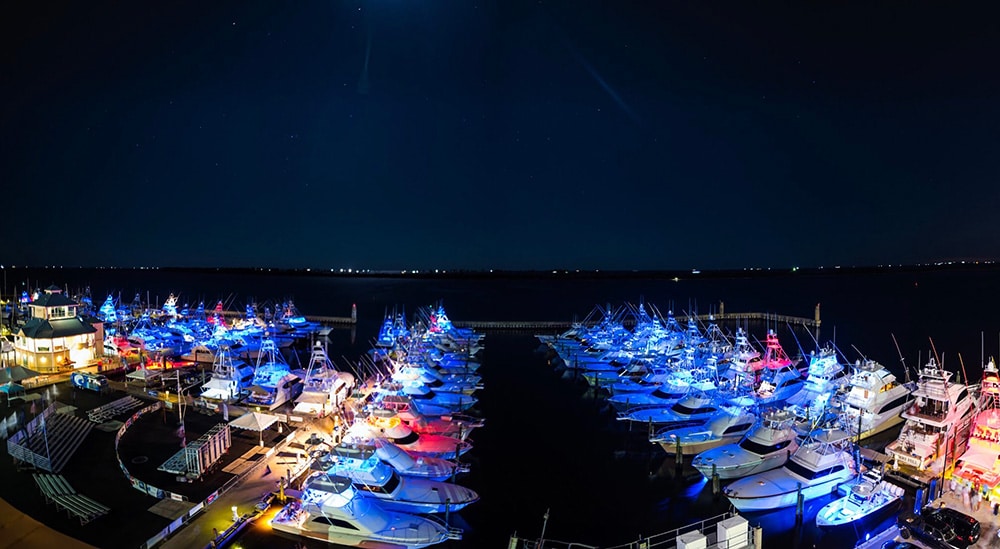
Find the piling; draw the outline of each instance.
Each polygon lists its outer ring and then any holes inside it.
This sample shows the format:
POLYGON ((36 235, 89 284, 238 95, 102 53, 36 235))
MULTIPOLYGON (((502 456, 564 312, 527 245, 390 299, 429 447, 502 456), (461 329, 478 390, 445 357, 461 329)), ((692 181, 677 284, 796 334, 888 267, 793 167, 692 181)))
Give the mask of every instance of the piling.
POLYGON ((804 497, 802 493, 802 486, 801 482, 797 482, 796 495, 796 503, 795 518, 796 524, 802 523, 804 512, 804 497))
POLYGON ((717 465, 713 463, 711 476, 712 482, 712 492, 715 497, 719 496, 720 492, 720 479, 719 475, 717 471, 717 465))
POLYGON ((923 504, 924 496, 924 488, 918 488, 914 500, 914 507, 913 512, 919 515, 923 504))
POLYGON ((930 504, 934 501, 937 495, 937 480, 939 480, 935 477, 930 480, 928 491, 928 499, 927 503, 930 504))
POLYGON ((445 519, 446 526, 450 527, 450 498, 446 498, 445 503, 445 519))
POLYGON ((680 437, 675 437, 675 456, 676 464, 677 468, 681 468, 683 464, 683 455, 680 437))

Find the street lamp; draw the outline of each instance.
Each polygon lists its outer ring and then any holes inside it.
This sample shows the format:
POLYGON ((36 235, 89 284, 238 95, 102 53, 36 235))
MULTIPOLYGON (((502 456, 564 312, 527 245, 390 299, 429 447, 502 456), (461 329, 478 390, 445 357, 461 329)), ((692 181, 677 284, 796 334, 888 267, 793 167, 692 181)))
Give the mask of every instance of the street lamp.
POLYGON ((231 507, 233 517, 233 521, 235 522, 239 520, 238 510, 236 504, 231 507))

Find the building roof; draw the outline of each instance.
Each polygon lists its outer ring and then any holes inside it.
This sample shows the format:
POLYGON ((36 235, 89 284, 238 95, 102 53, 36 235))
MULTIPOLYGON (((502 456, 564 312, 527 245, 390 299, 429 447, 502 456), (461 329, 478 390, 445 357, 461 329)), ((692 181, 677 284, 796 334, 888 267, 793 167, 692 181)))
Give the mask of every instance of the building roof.
POLYGON ((50 292, 47 291, 37 299, 29 304, 33 306, 53 307, 60 306, 79 306, 79 304, 70 298, 66 297, 62 293, 50 292))
POLYGON ((95 328, 77 317, 53 320, 47 320, 35 318, 29 320, 19 331, 19 335, 34 339, 48 339, 78 335, 97 332, 95 328))

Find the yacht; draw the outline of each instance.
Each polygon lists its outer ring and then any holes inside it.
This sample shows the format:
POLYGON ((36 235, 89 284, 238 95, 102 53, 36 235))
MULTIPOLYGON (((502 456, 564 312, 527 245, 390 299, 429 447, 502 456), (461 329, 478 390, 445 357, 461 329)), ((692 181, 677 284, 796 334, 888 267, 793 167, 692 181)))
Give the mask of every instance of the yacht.
POLYGON ((309 363, 303 377, 304 381, 301 394, 297 398, 294 413, 314 416, 323 415, 334 411, 344 402, 355 385, 355 379, 352 374, 338 371, 328 357, 325 345, 317 341, 313 345, 309 363))
POLYGON ((804 380, 801 373, 797 367, 797 361, 788 357, 779 342, 776 333, 770 329, 766 337, 765 353, 760 362, 760 378, 755 387, 756 399, 759 404, 767 404, 784 401, 800 392, 804 386, 804 380))
POLYGON ((454 477, 458 474, 468 472, 470 468, 464 464, 459 464, 445 459, 432 457, 416 457, 412 456, 397 445, 385 439, 375 439, 375 452, 381 461, 390 465, 402 475, 440 481, 444 481, 454 477))
POLYGON ((357 421, 348 429, 347 436, 349 440, 365 442, 372 441, 377 438, 384 438, 401 447, 412 455, 450 459, 456 459, 471 449, 471 444, 458 438, 450 436, 430 434, 422 434, 415 431, 400 419, 395 411, 390 409, 376 409, 363 421, 357 421))
POLYGON ((824 506, 818 513, 815 520, 818 527, 825 530, 841 530, 850 528, 862 531, 876 526, 895 514, 902 507, 903 488, 883 480, 881 472, 876 469, 869 469, 850 488, 847 495, 824 506))
POLYGON ((762 472, 737 480, 725 488, 724 492, 734 507, 742 511, 755 511, 776 509, 795 505, 799 493, 806 501, 831 493, 840 484, 854 476, 855 468, 854 460, 846 448, 849 435, 844 430, 835 429, 815 432, 809 441, 800 446, 782 467, 762 472))
POLYGON ((347 477, 364 496, 378 500, 383 507, 390 510, 414 513, 443 513, 447 511, 457 511, 479 500, 478 493, 456 484, 400 475, 396 470, 381 461, 379 457, 373 454, 366 457, 345 450, 345 445, 332 448, 330 453, 317 457, 312 466, 328 474, 347 477))
POLYGON ((302 379, 290 372, 290 367, 279 352, 273 339, 265 338, 261 344, 261 350, 254 373, 253 381, 247 401, 247 405, 266 407, 272 411, 288 401, 292 401, 300 395, 303 389, 302 379))
POLYGON ((210 380, 202 386, 201 393, 202 398, 227 402, 234 402, 239 399, 250 386, 253 378, 253 369, 247 364, 238 360, 233 360, 227 346, 221 346, 218 350, 210 380))
POLYGON ((916 383, 899 383, 894 375, 878 362, 871 360, 856 362, 846 388, 846 396, 834 396, 829 403, 836 409, 840 410, 843 426, 853 437, 857 438, 860 424, 860 438, 865 439, 887 430, 903 422, 901 412, 913 402, 913 393, 916 389, 916 383))
POLYGON ((714 448, 698 454, 692 461, 692 465, 709 479, 714 471, 722 479, 739 478, 779 467, 785 463, 790 455, 798 449, 798 437, 792 426, 796 415, 783 409, 772 408, 764 412, 759 421, 741 441, 714 448))
POLYGON ((819 410, 825 407, 831 396, 846 386, 849 380, 848 373, 844 366, 837 358, 835 348, 828 346, 810 355, 807 370, 807 375, 801 391, 789 397, 785 403, 819 410))
POLYGON ((699 390, 690 393, 671 406, 644 406, 634 407, 619 414, 618 419, 623 420, 649 424, 671 424, 666 429, 676 428, 687 425, 696 425, 704 422, 717 412, 721 405, 709 392, 699 390))
POLYGON ((450 539, 461 539, 461 530, 450 528, 438 519, 404 512, 387 510, 374 498, 362 497, 348 478, 316 473, 306 481, 300 500, 291 501, 271 519, 270 525, 275 530, 339 545, 355 547, 384 547, 416 549, 440 543, 450 539))
POLYGON ((756 417, 753 412, 741 407, 729 406, 723 406, 719 411, 703 424, 682 427, 665 431, 660 431, 650 438, 650 442, 657 443, 668 453, 673 454, 679 449, 683 455, 694 455, 702 452, 742 438, 751 428, 755 424, 756 417))
POLYGON ((1000 374, 992 358, 984 368, 980 386, 979 404, 970 434, 967 449, 956 464, 953 476, 987 487, 994 491, 1000 484, 1000 374))
POLYGON ((952 373, 945 370, 932 357, 919 373, 914 403, 903 411, 904 425, 897 440, 889 444, 885 450, 894 469, 903 466, 916 476, 940 476, 946 467, 945 454, 953 453, 958 439, 966 439, 971 423, 974 401, 966 384, 951 381, 952 373))

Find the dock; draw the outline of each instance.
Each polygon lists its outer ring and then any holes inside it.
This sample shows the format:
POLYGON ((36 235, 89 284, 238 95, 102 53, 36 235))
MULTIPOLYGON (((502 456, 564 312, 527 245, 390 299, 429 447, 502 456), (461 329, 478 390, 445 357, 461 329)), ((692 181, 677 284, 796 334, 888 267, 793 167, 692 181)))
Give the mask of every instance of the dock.
MULTIPOLYGON (((724 322, 755 321, 779 324, 788 324, 813 328, 819 328, 821 324, 818 306, 814 318, 802 317, 766 312, 718 313, 719 314, 684 316, 684 318, 692 318, 704 322, 724 322)), ((587 321, 582 323, 570 321, 453 321, 454 326, 483 330, 530 330, 551 331, 566 330, 576 324, 595 326, 599 321, 587 321)), ((635 324, 633 319, 623 319, 623 325, 635 324)))

